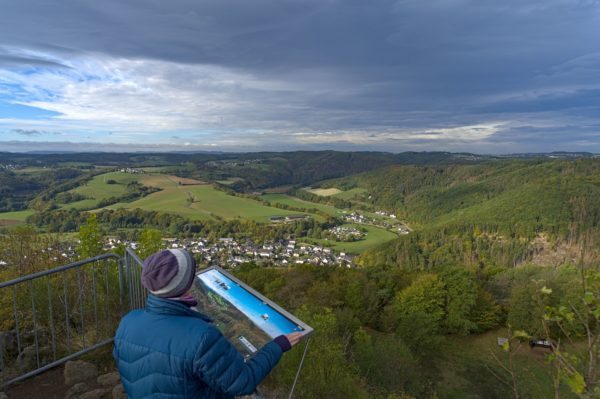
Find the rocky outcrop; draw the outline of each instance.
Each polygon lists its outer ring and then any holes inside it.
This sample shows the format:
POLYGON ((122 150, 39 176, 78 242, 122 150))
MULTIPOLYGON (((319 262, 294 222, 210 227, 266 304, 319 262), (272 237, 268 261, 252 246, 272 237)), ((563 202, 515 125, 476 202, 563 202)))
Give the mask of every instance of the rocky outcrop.
POLYGON ((114 372, 98 375, 98 369, 94 364, 83 361, 71 361, 66 363, 64 370, 65 385, 71 386, 64 399, 128 399, 120 382, 120 377, 118 372, 114 372))
POLYGON ((89 391, 90 387, 85 383, 83 382, 79 382, 81 383, 77 383, 70 388, 67 392, 65 396, 65 399, 75 399, 79 397, 82 393, 89 391))
POLYGON ((127 396, 127 395, 122 385, 120 383, 114 387, 112 391, 112 399, 128 399, 127 396))
POLYGON ((88 380, 96 378, 98 375, 98 368, 93 364, 88 362, 82 361, 70 361, 66 363, 64 370, 64 374, 65 384, 70 386, 80 382, 84 382, 88 380))
POLYGON ((84 393, 79 396, 79 399, 110 399, 112 395, 111 392, 113 391, 109 388, 99 388, 88 392, 84 393))
POLYGON ((24 348, 22 352, 18 355, 17 360, 19 365, 22 370, 32 370, 38 368, 38 357, 39 355, 39 362, 40 366, 46 364, 51 360, 52 352, 51 348, 47 346, 38 347, 38 356, 36 353, 36 347, 33 345, 24 348))
POLYGON ((17 343, 16 332, 11 330, 12 331, 4 331, 0 332, 0 348, 3 350, 5 354, 13 355, 17 353, 17 343))
POLYGON ((113 372, 108 374, 100 375, 97 379, 97 383, 102 386, 107 387, 113 387, 118 384, 120 383, 120 377, 118 373, 119 372, 113 372))

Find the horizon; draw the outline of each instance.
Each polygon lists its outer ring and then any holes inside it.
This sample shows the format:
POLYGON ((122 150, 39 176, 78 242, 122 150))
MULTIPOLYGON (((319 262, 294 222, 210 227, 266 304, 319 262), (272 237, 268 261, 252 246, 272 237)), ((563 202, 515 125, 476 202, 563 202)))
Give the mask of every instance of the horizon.
POLYGON ((555 151, 600 153, 600 42, 594 39, 600 34, 600 2, 593 1, 530 0, 499 4, 469 0, 441 0, 425 3, 411 0, 385 1, 368 4, 352 1, 261 1, 233 6, 216 1, 143 4, 111 0, 97 4, 82 4, 68 0, 52 3, 40 0, 27 0, 5 5, 0 20, 0 152, 55 151, 83 152, 98 149, 108 152, 265 152, 316 150, 404 152, 409 151, 438 151, 488 154, 550 153, 555 151))
MULTIPOLYGON (((528 155, 534 156, 538 155, 542 156, 547 155, 580 155, 585 156, 600 157, 600 152, 582 151, 564 151, 560 150, 543 152, 526 152, 504 153, 480 153, 461 151, 427 150, 417 151, 418 150, 396 151, 366 150, 357 149, 353 150, 319 149, 309 150, 262 150, 240 151, 214 150, 162 150, 158 149, 154 150, 121 151, 115 150, 111 151, 107 150, 41 150, 5 151, 0 149, 0 154, 21 155, 19 154, 40 155, 72 154, 171 154, 192 155, 196 154, 219 155, 268 154, 306 152, 329 152, 352 153, 362 153, 385 154, 397 155, 414 153, 419 154, 434 153, 460 155, 469 155, 491 157, 513 157, 528 155)), ((97 143, 85 143, 88 144, 99 144, 97 143)))

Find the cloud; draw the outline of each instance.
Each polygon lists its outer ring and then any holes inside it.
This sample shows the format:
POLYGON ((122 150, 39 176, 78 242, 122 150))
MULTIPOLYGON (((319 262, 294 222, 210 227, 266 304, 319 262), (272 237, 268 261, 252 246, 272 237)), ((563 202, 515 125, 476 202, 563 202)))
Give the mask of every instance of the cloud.
POLYGON ((25 136, 35 136, 40 135, 43 133, 39 131, 34 129, 29 130, 23 129, 13 129, 12 131, 17 134, 25 136))
MULTIPOLYGON (((356 0, 261 0, 233 5, 218 0, 154 2, 106 0, 100 3, 66 0, 50 5, 45 0, 24 0, 4 4, 0 18, 0 128, 63 132, 73 143, 89 137, 121 143, 137 143, 142 136, 148 143, 163 144, 175 141, 211 143, 227 147, 242 142, 257 147, 324 146, 365 149, 385 147, 399 151, 407 148, 479 148, 514 152, 522 148, 547 147, 550 136, 561 149, 583 141, 599 151, 600 98, 600 47, 599 2, 586 0, 510 0, 500 3, 489 0, 413 0, 364 2, 356 0), (3 102, 42 109, 57 113, 42 120, 20 119, 1 113, 3 102)), ((41 142, 48 137, 36 135, 41 142)))

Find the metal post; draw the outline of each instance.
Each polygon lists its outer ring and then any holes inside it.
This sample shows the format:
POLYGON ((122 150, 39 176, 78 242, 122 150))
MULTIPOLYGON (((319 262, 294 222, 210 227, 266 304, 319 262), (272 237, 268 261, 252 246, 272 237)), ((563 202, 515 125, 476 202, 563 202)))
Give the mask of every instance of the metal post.
POLYGON ((109 285, 109 281, 108 264, 105 263, 104 269, 105 285, 105 318, 106 324, 105 322, 107 336, 110 335, 110 331, 112 323, 110 322, 109 301, 110 296, 109 285))
POLYGON ((68 305, 67 281, 66 276, 66 271, 62 271, 63 279, 63 285, 64 297, 65 319, 66 336, 67 342, 67 349, 69 353, 71 353, 70 336, 69 316, 68 305))
POLYGON ((81 283, 81 270, 79 269, 78 268, 77 272, 78 292, 80 308, 81 333, 82 337, 82 342, 84 349, 86 345, 85 342, 85 325, 84 321, 83 302, 83 297, 81 283))
POLYGON ((120 310, 122 315, 124 313, 123 304, 124 289, 123 284, 123 261, 124 260, 121 259, 117 260, 117 261, 119 280, 119 297, 120 305, 121 309, 120 310))
POLYGON ((53 359, 55 362, 56 358, 56 343, 55 326, 53 318, 52 297, 51 282, 50 278, 47 279, 48 299, 49 318, 51 329, 52 348, 53 354, 53 359))
MULTIPOLYGON (((15 320, 15 328, 17 339, 17 344, 18 352, 20 355, 21 351, 21 348, 20 333, 18 316, 17 309, 16 290, 16 286, 13 286, 13 312, 15 320)), ((21 367, 20 363, 19 362, 19 367, 21 367)))
POLYGON ((98 261, 94 264, 92 264, 92 278, 93 292, 92 290, 93 298, 94 309, 95 331, 95 338, 97 342, 99 338, 99 326, 98 322, 97 301, 96 280, 96 270, 95 265, 100 262, 98 261))
POLYGON ((29 280, 29 285, 31 301, 32 315, 32 321, 34 332, 34 340, 36 355, 36 360, 37 368, 41 367, 40 366, 39 348, 38 337, 37 321, 35 305, 35 300, 33 288, 32 280, 29 280))
POLYGON ((289 394, 288 399, 291 399, 301 372, 305 358, 306 354, 307 354, 308 346, 310 341, 310 337, 308 337, 306 341, 306 342, 303 354, 297 371, 294 380, 289 394))

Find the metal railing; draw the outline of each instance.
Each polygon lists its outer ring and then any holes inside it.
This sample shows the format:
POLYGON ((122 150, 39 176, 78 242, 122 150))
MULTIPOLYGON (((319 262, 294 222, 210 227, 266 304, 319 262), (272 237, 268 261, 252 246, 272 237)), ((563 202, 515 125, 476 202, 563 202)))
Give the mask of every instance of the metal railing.
POLYGON ((139 309, 144 308, 145 306, 147 295, 147 291, 143 286, 141 280, 141 275, 143 262, 133 250, 126 247, 124 259, 126 284, 128 288, 127 290, 128 294, 128 310, 139 309))
MULTIPOLYGON (((0 283, 0 387, 7 386, 44 372, 79 356, 113 343, 115 331, 122 316, 131 310, 145 307, 147 292, 141 282, 142 261, 132 249, 126 248, 124 257, 110 253, 0 283)), ((289 395, 291 399, 309 346, 308 338, 289 395)), ((261 394, 255 394, 253 398, 261 398, 261 394)))
POLYGON ((141 260, 132 250, 126 249, 125 257, 110 253, 0 283, 0 386, 6 386, 43 372, 81 355, 112 343, 116 328, 122 315, 130 310, 144 307, 146 292, 141 283, 141 260))

